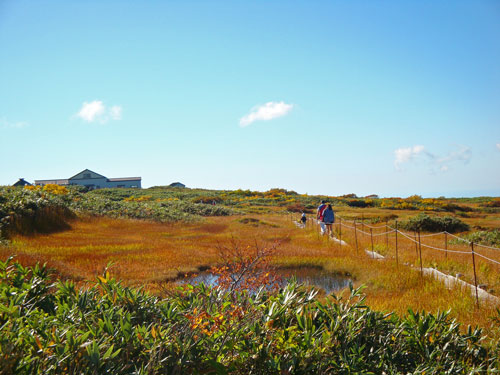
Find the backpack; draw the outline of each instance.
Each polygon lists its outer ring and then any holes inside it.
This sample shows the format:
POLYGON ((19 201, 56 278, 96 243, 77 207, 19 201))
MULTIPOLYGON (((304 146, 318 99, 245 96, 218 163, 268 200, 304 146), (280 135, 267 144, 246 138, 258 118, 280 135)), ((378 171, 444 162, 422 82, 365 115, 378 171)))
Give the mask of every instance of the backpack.
POLYGON ((320 220, 323 220, 324 211, 326 210, 327 206, 326 204, 323 204, 319 206, 318 211, 318 215, 320 220))

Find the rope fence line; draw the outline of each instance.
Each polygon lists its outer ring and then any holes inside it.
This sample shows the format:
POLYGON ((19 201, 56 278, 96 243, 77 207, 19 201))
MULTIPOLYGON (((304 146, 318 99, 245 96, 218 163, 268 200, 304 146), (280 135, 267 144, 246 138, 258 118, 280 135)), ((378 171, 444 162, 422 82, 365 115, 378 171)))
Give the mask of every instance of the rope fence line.
MULTIPOLYGON (((425 247, 444 252, 458 253, 465 254, 472 254, 472 252, 470 251, 462 251, 447 249, 440 248, 434 247, 420 242, 421 246, 425 247)), ((409 240, 415 243, 415 244, 419 244, 419 242, 402 232, 398 230, 398 233, 405 237, 409 240)))
MULTIPOLYGON (((442 231, 437 233, 423 234, 420 235, 421 238, 431 237, 440 235, 445 234, 449 235, 465 243, 470 244, 472 241, 463 238, 455 235, 447 231, 442 231)), ((386 224, 378 226, 372 226, 365 224, 363 226, 373 229, 386 229, 390 228, 392 230, 385 232, 381 233, 373 234, 373 236, 383 235, 388 233, 392 233, 396 231, 396 229, 386 224)), ((474 245, 494 250, 500 251, 500 248, 496 247, 479 244, 474 242, 474 245)), ((336 216, 344 221, 351 222, 353 223, 357 221, 353 221, 347 220, 339 216, 336 216)), ((342 223, 342 226, 346 227, 350 229, 354 229, 354 227, 348 226, 342 223)), ((360 232, 369 235, 370 233, 365 232, 357 228, 356 229, 360 232)), ((398 233, 405 234, 401 230, 397 229, 398 233)), ((440 250, 446 250, 445 248, 440 250)))
POLYGON ((497 261, 487 257, 479 253, 475 252, 475 255, 479 255, 478 256, 492 262, 497 264, 500 265, 500 262, 497 261))
MULTIPOLYGON (((422 243, 421 242, 421 246, 429 248, 435 250, 443 252, 459 253, 464 254, 472 254, 472 251, 464 251, 445 249, 435 247, 422 243)), ((477 252, 476 253, 477 255, 477 252)))
POLYGON ((396 230, 392 230, 390 231, 389 231, 381 233, 373 234, 374 238, 376 236, 386 235, 392 233, 396 232, 394 231, 396 230))
MULTIPOLYGON (((387 220, 385 225, 371 226, 355 220, 348 220, 336 215, 338 221, 333 224, 338 232, 339 239, 334 238, 331 232, 332 237, 342 248, 342 244, 346 244, 342 239, 342 227, 355 231, 354 232, 356 247, 356 253, 358 253, 358 239, 357 234, 360 233, 364 235, 370 236, 371 247, 371 251, 374 255, 374 237, 382 236, 386 235, 386 245, 389 249, 389 234, 395 233, 395 237, 396 263, 399 264, 398 257, 398 233, 415 244, 415 250, 419 258, 421 274, 423 278, 422 247, 445 253, 447 258, 449 253, 468 255, 472 255, 472 264, 474 276, 474 284, 476 291, 476 300, 477 306, 479 309, 478 286, 475 257, 476 255, 485 260, 500 266, 500 262, 475 251, 475 247, 482 247, 500 252, 500 248, 478 244, 445 231, 423 235, 419 231, 415 231, 413 235, 402 231, 398 229, 398 222, 395 223, 395 228, 389 226, 387 220), (445 248, 438 247, 423 243, 420 239, 438 236, 444 234, 445 248), (466 251, 460 250, 448 249, 448 235, 463 242, 463 246, 470 245, 470 250, 466 251), (385 232, 373 234, 373 229, 379 230, 385 228, 385 232), (370 228, 369 233, 361 229, 358 226, 370 228), (353 223, 353 227, 344 223, 353 223), (357 226, 358 222, 361 225, 357 226)), ((310 219, 300 227, 306 228, 309 220, 314 230, 314 225, 320 224, 318 220, 310 219)), ((317 231, 319 239, 319 230, 315 229, 317 231)))
POLYGON ((443 232, 429 234, 423 235, 421 235, 422 239, 424 237, 430 237, 440 235, 445 233, 445 231, 441 231, 443 232))
POLYGON ((486 248, 493 250, 500 251, 500 248, 484 245, 476 243, 474 243, 476 247, 477 246, 478 246, 486 248))
MULTIPOLYGON (((391 229, 381 233, 372 233, 364 231, 354 226, 349 226, 343 223, 346 222, 356 223, 355 219, 353 221, 345 219, 339 216, 336 217, 342 221, 333 223, 333 225, 347 228, 358 232, 363 234, 375 237, 379 236, 386 235, 397 232, 414 243, 419 243, 414 238, 410 237, 410 235, 398 229, 396 229, 386 224, 379 226, 371 226, 366 224, 362 225, 371 229, 391 229)), ((419 234, 419 238, 425 238, 445 234, 455 238, 469 245, 473 241, 470 241, 446 231, 436 233, 426 234, 425 235, 419 234)), ((455 250, 439 248, 428 245, 422 243, 422 246, 441 251, 468 254, 473 253, 469 250, 468 252, 455 250)), ((474 242, 474 246, 481 247, 493 250, 500 251, 500 248, 480 244, 474 242)), ((474 252, 478 255, 480 253, 474 252)), ((315 219, 309 219, 310 221, 315 219)))

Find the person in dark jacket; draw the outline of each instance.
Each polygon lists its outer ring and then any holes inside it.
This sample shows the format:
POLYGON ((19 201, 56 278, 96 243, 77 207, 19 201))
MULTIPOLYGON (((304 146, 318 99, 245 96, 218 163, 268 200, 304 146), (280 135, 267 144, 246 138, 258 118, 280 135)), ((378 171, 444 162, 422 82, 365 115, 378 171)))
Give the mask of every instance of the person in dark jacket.
POLYGON ((300 220, 304 228, 306 226, 307 218, 305 213, 303 212, 300 220))
POLYGON ((331 204, 328 204, 327 208, 324 210, 323 215, 323 220, 326 226, 326 231, 329 236, 332 234, 332 225, 335 221, 335 216, 331 204))

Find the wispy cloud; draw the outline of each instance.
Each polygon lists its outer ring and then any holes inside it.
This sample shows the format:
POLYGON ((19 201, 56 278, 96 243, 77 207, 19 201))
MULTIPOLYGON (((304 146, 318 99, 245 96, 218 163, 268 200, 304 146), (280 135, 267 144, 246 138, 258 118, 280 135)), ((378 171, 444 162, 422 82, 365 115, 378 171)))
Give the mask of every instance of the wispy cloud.
POLYGON ((241 127, 245 127, 251 124, 256 121, 267 121, 276 118, 284 116, 290 112, 293 108, 293 104, 287 104, 282 101, 278 102, 268 102, 263 105, 257 106, 252 108, 251 112, 241 118, 239 122, 241 127))
POLYGON ((425 147, 421 145, 415 145, 415 146, 404 148, 399 148, 394 151, 395 157, 394 165, 397 170, 401 170, 401 165, 412 160, 419 155, 425 150, 425 147))
POLYGON ((98 100, 96 100, 89 102, 84 102, 81 107, 79 111, 75 116, 85 121, 90 123, 97 122, 104 124, 110 120, 121 120, 122 114, 122 107, 115 105, 109 108, 104 105, 102 101, 98 100))
POLYGON ((116 120, 121 120, 122 112, 122 107, 118 106, 114 105, 116 106, 112 106, 109 111, 111 119, 116 120))
POLYGON ((403 164, 415 161, 423 161, 428 165, 431 172, 437 172, 435 171, 445 172, 449 171, 451 164, 459 162, 465 164, 469 162, 472 156, 472 152, 470 148, 466 146, 458 146, 458 149, 450 152, 443 156, 431 152, 421 145, 415 145, 417 146, 395 149, 395 156, 394 165, 397 170, 401 171, 403 164))
POLYGON ((497 143, 496 146, 499 151, 500 151, 500 143, 497 143))
POLYGON ((8 121, 5 117, 4 117, 0 119, 0 128, 16 128, 18 129, 23 128, 28 126, 29 124, 26 122, 21 121, 15 122, 8 121))

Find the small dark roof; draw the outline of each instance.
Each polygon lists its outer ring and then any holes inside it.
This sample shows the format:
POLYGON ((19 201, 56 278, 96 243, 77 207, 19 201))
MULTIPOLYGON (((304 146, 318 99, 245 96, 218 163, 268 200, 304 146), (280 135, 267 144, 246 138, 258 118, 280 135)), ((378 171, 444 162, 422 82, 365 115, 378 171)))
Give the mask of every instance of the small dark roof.
POLYGON ((29 186, 33 185, 22 178, 18 178, 20 179, 15 183, 14 182, 13 186, 24 186, 29 185, 29 186))
POLYGON ((185 185, 179 182, 174 182, 170 184, 169 187, 185 187, 185 185))
POLYGON ((126 177, 124 178, 109 178, 108 181, 115 181, 113 182, 122 181, 140 181, 141 179, 141 177, 126 177))

